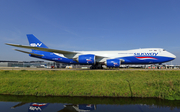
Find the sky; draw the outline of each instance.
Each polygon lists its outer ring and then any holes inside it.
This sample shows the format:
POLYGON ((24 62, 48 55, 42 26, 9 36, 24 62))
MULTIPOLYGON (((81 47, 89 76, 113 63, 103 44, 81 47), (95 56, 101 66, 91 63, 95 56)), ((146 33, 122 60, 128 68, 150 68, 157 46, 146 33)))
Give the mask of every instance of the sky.
POLYGON ((15 47, 5 45, 5 43, 10 43, 28 45, 26 34, 33 34, 50 48, 71 51, 95 51, 104 50, 126 50, 142 48, 163 48, 177 56, 177 57, 172 63, 176 65, 180 65, 180 0, 0 0, 0 60, 21 61, 35 61, 40 59, 30 57, 26 54, 14 51, 15 47))

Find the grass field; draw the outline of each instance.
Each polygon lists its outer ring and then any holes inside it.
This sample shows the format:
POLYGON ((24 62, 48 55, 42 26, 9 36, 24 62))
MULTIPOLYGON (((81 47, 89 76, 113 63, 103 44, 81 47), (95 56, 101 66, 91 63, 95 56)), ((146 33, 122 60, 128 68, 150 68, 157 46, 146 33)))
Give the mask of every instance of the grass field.
POLYGON ((23 95, 50 96, 48 95, 55 96, 85 96, 108 97, 154 97, 163 99, 176 100, 180 100, 180 71, 173 70, 163 71, 133 71, 129 70, 123 71, 118 71, 114 70, 110 71, 99 71, 81 70, 59 71, 25 71, 27 70, 13 71, 14 70, 9 71, 1 70, 0 73, 0 94, 23 95))

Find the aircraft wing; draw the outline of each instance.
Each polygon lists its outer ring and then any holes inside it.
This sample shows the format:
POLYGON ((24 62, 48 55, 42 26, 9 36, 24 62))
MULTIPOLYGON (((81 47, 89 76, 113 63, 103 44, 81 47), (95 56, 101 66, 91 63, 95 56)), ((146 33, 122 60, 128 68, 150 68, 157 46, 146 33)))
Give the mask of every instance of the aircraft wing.
MULTIPOLYGON (((81 54, 83 53, 69 51, 59 50, 46 48, 38 47, 28 46, 24 45, 14 44, 6 43, 6 45, 8 45, 22 48, 31 49, 43 51, 50 52, 58 53, 62 54, 68 58, 71 58, 77 54, 81 54)), ((18 50, 15 51, 20 51, 21 52, 30 54, 35 55, 36 55, 36 54, 24 51, 18 50)), ((102 59, 102 58, 106 58, 107 57, 99 56, 95 55, 96 57, 102 59)))
POLYGON ((6 45, 14 46, 17 47, 31 49, 43 51, 52 52, 63 54, 77 54, 77 52, 66 51, 53 49, 45 48, 39 47, 27 46, 23 45, 13 44, 6 43, 6 45))

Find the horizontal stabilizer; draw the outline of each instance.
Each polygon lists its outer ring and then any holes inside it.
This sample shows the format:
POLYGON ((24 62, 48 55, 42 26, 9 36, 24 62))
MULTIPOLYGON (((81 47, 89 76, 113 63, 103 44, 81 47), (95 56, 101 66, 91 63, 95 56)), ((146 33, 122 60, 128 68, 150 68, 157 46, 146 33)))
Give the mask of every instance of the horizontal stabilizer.
POLYGON ((42 55, 29 52, 16 49, 14 49, 14 50, 25 53, 30 54, 36 56, 40 56, 41 57, 45 55, 42 55))

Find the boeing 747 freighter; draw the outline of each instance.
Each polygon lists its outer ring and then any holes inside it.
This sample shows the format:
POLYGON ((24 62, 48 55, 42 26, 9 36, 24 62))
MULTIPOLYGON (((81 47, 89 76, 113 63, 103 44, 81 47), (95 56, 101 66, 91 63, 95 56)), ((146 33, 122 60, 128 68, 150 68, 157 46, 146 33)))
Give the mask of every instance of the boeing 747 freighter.
POLYGON ((16 49, 14 50, 29 54, 29 56, 42 59, 58 62, 63 63, 73 64, 92 65, 92 68, 97 68, 100 66, 105 65, 108 67, 120 67, 121 64, 162 64, 162 63, 174 60, 176 57, 175 55, 161 48, 149 48, 137 49, 122 51, 66 51, 62 50, 50 49, 43 43, 39 40, 33 35, 31 34, 27 34, 27 37, 29 41, 29 46, 13 44, 5 43, 8 45, 9 45, 22 48, 31 49, 32 49, 32 52, 28 52, 16 49))

